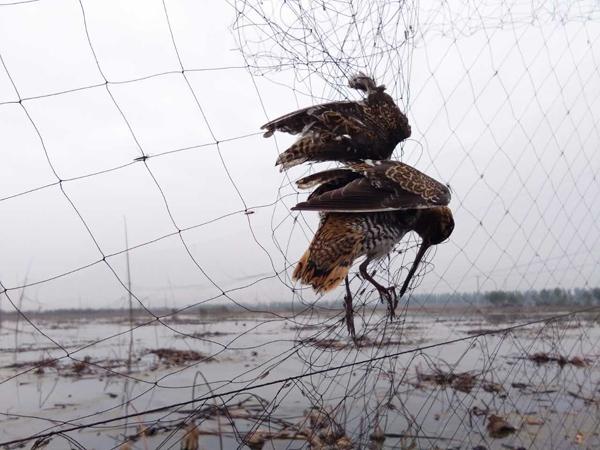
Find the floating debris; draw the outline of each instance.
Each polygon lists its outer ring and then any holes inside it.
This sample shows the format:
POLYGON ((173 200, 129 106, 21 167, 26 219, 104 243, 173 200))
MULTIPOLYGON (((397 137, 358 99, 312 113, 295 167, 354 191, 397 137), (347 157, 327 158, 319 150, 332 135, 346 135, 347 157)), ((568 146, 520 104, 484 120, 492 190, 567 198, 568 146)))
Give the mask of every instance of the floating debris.
POLYGON ((40 438, 35 441, 30 450, 38 450, 44 448, 50 443, 51 439, 52 438, 40 438))
POLYGON ((3 368, 16 369, 20 369, 35 368, 34 373, 37 374, 41 374, 45 373, 45 369, 50 368, 56 368, 58 365, 58 360, 50 358, 46 358, 36 361, 28 361, 12 363, 12 364, 4 366, 3 368))
POLYGON ((503 386, 501 384, 493 382, 487 381, 482 381, 481 386, 484 391, 489 393, 500 394, 503 396, 507 396, 503 386))
POLYGON ((524 422, 528 425, 536 426, 540 426, 544 424, 545 422, 544 420, 540 418, 527 416, 524 422))
POLYGON ((325 338, 324 339, 310 338, 298 341, 299 343, 312 346, 323 349, 337 350, 370 348, 375 347, 379 348, 383 347, 392 346, 409 345, 417 343, 416 341, 406 340, 401 340, 390 338, 382 338, 372 339, 366 336, 362 336, 350 342, 348 341, 325 338))
POLYGON ((260 431, 250 431, 244 438, 244 444, 248 446, 252 450, 262 450, 266 441, 267 437, 267 433, 260 431))
POLYGON ((323 329, 332 328, 332 325, 311 324, 307 324, 305 325, 297 325, 291 326, 290 325, 289 330, 298 331, 310 331, 323 329))
POLYGON ((515 432, 516 428, 508 422, 503 417, 492 414, 488 417, 488 421, 487 428, 490 437, 495 438, 503 438, 515 432))
POLYGON ((183 365, 187 362, 194 361, 198 361, 202 360, 206 362, 214 361, 214 358, 205 355, 199 352, 191 350, 181 350, 169 348, 158 348, 160 349, 149 350, 146 354, 153 354, 157 356, 160 361, 168 365, 183 365))
POLYGON ((233 333, 217 331, 206 331, 204 332, 195 332, 190 334, 182 335, 176 335, 175 338, 180 339, 184 339, 192 337, 193 338, 202 339, 225 336, 233 334, 233 333))
POLYGON ((470 393, 474 387, 476 379, 474 375, 467 373, 462 373, 457 375, 457 377, 452 381, 451 386, 456 390, 467 393, 470 393))
POLYGON ((335 446, 334 448, 342 450, 352 450, 354 447, 352 442, 351 439, 346 436, 344 436, 340 438, 335 442, 335 446))
POLYGON ((500 333, 505 333, 506 331, 502 329, 481 328, 480 329, 476 329, 466 330, 464 333, 468 335, 486 335, 500 333))
POLYGON ((91 357, 86 355, 82 361, 74 361, 70 368, 71 372, 76 376, 81 376, 85 374, 89 374, 94 373, 90 366, 91 357))
POLYGON ((487 416, 488 412, 488 409, 483 409, 477 406, 473 406, 470 410, 470 414, 471 414, 477 417, 486 416, 487 416))
POLYGON ((577 392, 572 391, 568 390, 570 391, 567 391, 569 395, 575 398, 582 400, 587 404, 596 404, 600 403, 600 398, 597 398, 585 396, 577 392))
POLYGON ((591 361, 590 359, 584 358, 580 356, 575 356, 569 360, 569 363, 577 367, 586 367, 590 365, 591 361))
POLYGON ((181 443, 181 450, 199 450, 199 439, 200 433, 195 423, 191 421, 187 426, 185 430, 185 435, 181 443))
POLYGON ((59 362, 55 359, 44 359, 35 364, 37 367, 34 373, 37 374, 43 374, 45 373, 45 369, 50 368, 57 368, 59 362))
POLYGON ((553 355, 543 352, 539 352, 529 355, 525 358, 532 361, 539 365, 546 364, 552 362, 556 362, 561 368, 569 364, 578 367, 586 367, 590 365, 592 361, 588 358, 585 358, 581 356, 575 356, 570 359, 563 355, 557 354, 553 355))
POLYGON ((348 343, 343 341, 332 339, 322 339, 311 338, 299 341, 299 342, 303 344, 311 345, 318 348, 325 349, 342 350, 348 347, 349 345, 348 343))
POLYGON ((321 408, 317 407, 313 407, 304 411, 304 416, 308 419, 309 425, 313 430, 319 430, 327 427, 332 425, 333 419, 333 410, 329 407, 325 407, 321 408))
POLYGON ((377 425, 374 430, 369 436, 368 450, 382 450, 384 445, 385 439, 386 438, 385 434, 379 425, 377 425))
POLYGON ((466 393, 470 393, 475 386, 477 380, 475 375, 467 372, 456 373, 450 372, 445 372, 438 368, 435 368, 433 373, 422 373, 417 367, 417 378, 418 382, 417 387, 422 387, 424 383, 442 387, 451 387, 456 390, 466 393))

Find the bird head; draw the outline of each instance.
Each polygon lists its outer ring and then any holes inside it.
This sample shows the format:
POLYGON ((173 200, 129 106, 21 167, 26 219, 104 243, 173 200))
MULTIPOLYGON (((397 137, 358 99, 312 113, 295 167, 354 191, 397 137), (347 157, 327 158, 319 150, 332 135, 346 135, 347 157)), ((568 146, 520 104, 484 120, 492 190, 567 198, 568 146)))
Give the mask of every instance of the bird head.
POLYGON ((416 272, 421 260, 427 251, 432 245, 436 245, 446 240, 451 234, 454 228, 454 222, 451 210, 445 206, 440 206, 421 210, 415 223, 414 230, 422 237, 422 242, 411 268, 402 286, 399 297, 402 297, 408 288, 410 281, 416 272))
POLYGON ((436 245, 446 240, 452 233, 455 226, 451 209, 445 206, 440 206, 421 210, 421 213, 415 225, 415 230, 425 242, 426 239, 430 245, 436 245))

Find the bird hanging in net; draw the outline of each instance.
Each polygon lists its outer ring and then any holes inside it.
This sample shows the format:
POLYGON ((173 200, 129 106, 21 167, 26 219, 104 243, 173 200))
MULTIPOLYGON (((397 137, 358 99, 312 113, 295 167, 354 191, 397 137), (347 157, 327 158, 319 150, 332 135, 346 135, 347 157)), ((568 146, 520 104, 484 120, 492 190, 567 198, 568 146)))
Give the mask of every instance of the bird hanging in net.
POLYGON ((366 97, 360 101, 338 101, 307 107, 280 117, 262 126, 265 131, 264 136, 269 137, 276 131, 300 135, 296 142, 278 156, 276 163, 282 171, 305 162, 335 161, 346 162, 354 162, 365 159, 383 160, 389 159, 398 143, 408 138, 411 134, 411 129, 406 116, 398 107, 390 95, 385 92, 385 85, 377 86, 373 79, 361 73, 349 80, 349 87, 366 92, 366 97))
POLYGON ((404 295, 417 268, 428 248, 444 241, 451 235, 454 227, 452 212, 447 206, 451 197, 449 189, 444 185, 407 164, 393 161, 368 161, 350 164, 345 167, 319 172, 296 181, 299 188, 309 188, 318 186, 310 195, 307 201, 299 203, 291 209, 305 211, 319 211, 321 215, 320 225, 308 249, 300 259, 293 274, 293 279, 310 286, 318 293, 329 292, 345 280, 346 288, 345 306, 347 327, 351 335, 355 336, 351 293, 348 278, 349 269, 357 258, 367 256, 359 267, 360 276, 375 287, 382 299, 387 301, 389 314, 393 317, 399 298, 404 295), (403 284, 398 297, 394 286, 385 287, 378 283, 368 271, 368 267, 371 262, 386 256, 409 230, 418 233, 422 241, 412 266, 403 284))

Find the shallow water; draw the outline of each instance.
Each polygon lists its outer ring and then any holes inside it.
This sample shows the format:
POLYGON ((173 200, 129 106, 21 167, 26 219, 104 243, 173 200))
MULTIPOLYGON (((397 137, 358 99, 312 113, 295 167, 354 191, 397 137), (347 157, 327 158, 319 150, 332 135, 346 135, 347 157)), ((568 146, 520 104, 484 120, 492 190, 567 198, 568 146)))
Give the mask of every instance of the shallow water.
MULTIPOLYGON (((0 396, 1 400, 0 443, 63 427, 100 421, 218 394, 217 399, 201 400, 179 407, 68 433, 83 448, 117 448, 129 436, 139 435, 132 448, 178 448, 185 434, 181 421, 193 416, 201 433, 201 448, 238 448, 247 431, 254 429, 276 432, 293 423, 294 429, 306 429, 305 411, 312 406, 326 407, 357 448, 369 446, 369 434, 379 425, 386 434, 385 448, 474 448, 480 444, 488 448, 600 448, 598 402, 600 327, 577 316, 550 323, 539 323, 497 334, 476 335, 537 319, 540 315, 512 317, 407 313, 390 323, 380 311, 357 317, 358 329, 367 331, 368 340, 358 347, 349 339, 339 314, 294 316, 293 320, 272 315, 242 315, 232 318, 179 315, 177 319, 140 326, 134 330, 130 367, 130 323, 112 319, 84 318, 70 322, 51 320, 37 322, 38 331, 22 321, 16 334, 14 322, 5 321, 0 335, 0 396), (446 373, 468 372, 476 378, 469 387, 426 381, 437 370, 446 373), (503 417, 517 429, 505 438, 491 438, 486 426, 492 413, 503 417), (540 364, 526 358, 538 352, 568 357, 563 367, 556 360, 540 364), (167 360, 149 352, 159 349, 183 350, 167 360), (206 411, 215 405, 229 407, 219 417, 206 411), (146 425, 154 432, 138 433, 146 425), (283 380, 260 388, 255 386, 283 380), (288 379, 312 372, 310 376, 288 379), (57 348, 50 338, 65 348, 57 348), (35 367, 45 360, 42 370, 35 367), (457 342, 434 346, 452 340, 457 342)), ((302 448, 306 441, 280 439, 267 441, 264 448, 302 448)), ((46 448, 67 449, 65 439, 55 436, 46 448)))

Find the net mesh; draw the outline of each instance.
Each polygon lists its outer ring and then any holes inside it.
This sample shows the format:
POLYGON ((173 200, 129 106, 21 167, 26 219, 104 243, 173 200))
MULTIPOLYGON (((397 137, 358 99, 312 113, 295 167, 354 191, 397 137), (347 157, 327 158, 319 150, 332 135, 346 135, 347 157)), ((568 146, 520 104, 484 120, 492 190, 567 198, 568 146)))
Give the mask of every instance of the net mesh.
MULTIPOLYGON (((0 145, 7 150, 0 172, 0 307, 0 396, 8 401, 1 412, 0 445, 58 448, 199 448, 258 448, 558 448, 599 445, 597 404, 600 212, 598 101, 600 94, 598 5, 593 2, 496 2, 286 1, 232 0, 204 10, 187 1, 111 2, 34 0, 0 5, 0 145), (382 83, 408 117, 413 135, 395 150, 393 159, 405 161, 452 187, 456 229, 448 242, 430 251, 391 321, 374 289, 350 271, 359 341, 350 341, 344 322, 343 288, 323 297, 291 282, 291 271, 315 232, 318 215, 289 211, 303 196, 293 181, 328 165, 304 166, 279 174, 272 163, 294 138, 280 134, 266 141, 257 130, 262 123, 297 108, 334 100, 360 98, 346 80, 361 70, 382 83)), ((410 235, 374 268, 380 283, 400 286, 415 255, 419 238, 410 235)))

